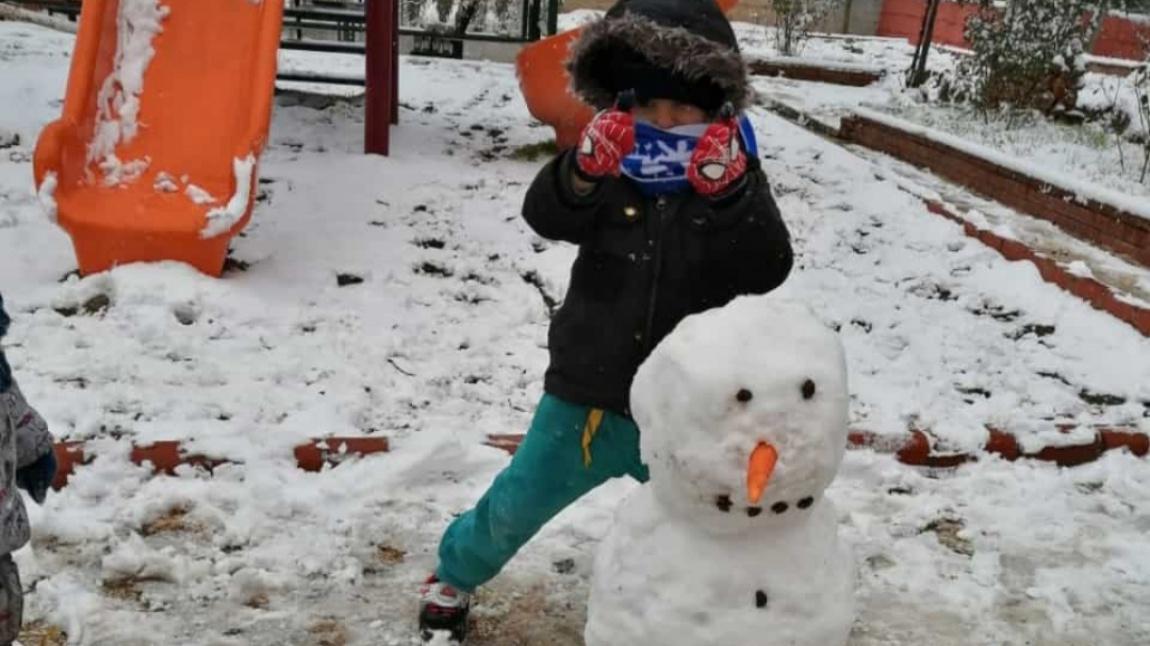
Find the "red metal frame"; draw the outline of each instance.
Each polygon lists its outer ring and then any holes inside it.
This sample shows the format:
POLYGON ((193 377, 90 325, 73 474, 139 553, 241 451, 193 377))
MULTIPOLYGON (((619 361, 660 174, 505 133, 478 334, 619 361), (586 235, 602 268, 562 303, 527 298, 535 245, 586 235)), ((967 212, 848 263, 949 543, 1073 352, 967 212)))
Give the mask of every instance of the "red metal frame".
POLYGON ((390 148, 390 125, 398 123, 398 0, 368 0, 366 8, 366 72, 365 113, 365 153, 388 155, 390 148))
POLYGON ((399 99, 398 95, 399 87, 399 33, 398 31, 400 19, 399 14, 399 0, 390 0, 393 6, 393 33, 391 41, 392 45, 392 70, 391 85, 392 89, 391 96, 392 103, 391 120, 391 124, 398 124, 399 116, 399 99))

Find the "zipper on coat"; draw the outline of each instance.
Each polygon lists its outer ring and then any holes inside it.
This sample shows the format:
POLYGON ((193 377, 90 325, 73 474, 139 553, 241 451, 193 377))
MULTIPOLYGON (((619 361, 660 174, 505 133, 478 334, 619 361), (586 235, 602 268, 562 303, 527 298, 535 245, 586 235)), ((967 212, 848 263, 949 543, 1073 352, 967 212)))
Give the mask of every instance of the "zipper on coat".
POLYGON ((653 327, 658 297, 658 289, 661 276, 664 230, 668 207, 668 202, 665 196, 661 195, 657 197, 655 206, 657 215, 656 222, 653 278, 651 284, 646 321, 643 339, 644 354, 648 354, 652 348, 653 327))

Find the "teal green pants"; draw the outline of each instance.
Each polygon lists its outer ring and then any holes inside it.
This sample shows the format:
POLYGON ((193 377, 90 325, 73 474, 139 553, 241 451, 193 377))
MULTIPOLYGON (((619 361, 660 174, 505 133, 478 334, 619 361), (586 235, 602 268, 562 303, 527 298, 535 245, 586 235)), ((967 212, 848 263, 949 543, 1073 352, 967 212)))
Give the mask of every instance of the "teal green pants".
POLYGON ((570 504, 608 479, 628 475, 642 482, 648 480, 648 470, 639 457, 639 430, 630 418, 616 413, 569 403, 551 395, 544 395, 536 411, 530 428, 509 465, 499 474, 475 507, 458 517, 446 530, 439 547, 438 579, 465 591, 472 591, 495 576, 523 545, 547 522, 570 504))

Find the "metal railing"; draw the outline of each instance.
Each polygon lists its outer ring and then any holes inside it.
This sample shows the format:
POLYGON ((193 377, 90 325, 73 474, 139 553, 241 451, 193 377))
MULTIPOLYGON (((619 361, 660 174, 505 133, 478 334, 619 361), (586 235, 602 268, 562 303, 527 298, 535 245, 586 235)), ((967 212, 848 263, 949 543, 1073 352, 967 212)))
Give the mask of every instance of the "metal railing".
MULTIPOLYGON (((516 43, 532 42, 557 31, 558 0, 521 0, 521 15, 518 33, 496 33, 467 30, 461 32, 441 29, 426 29, 400 24, 399 34, 411 36, 434 35, 440 37, 470 41, 516 43), (545 1, 547 5, 547 25, 541 24, 545 1)), ((284 48, 291 48, 290 43, 295 40, 322 40, 304 37, 305 30, 331 31, 351 37, 338 39, 342 41, 361 41, 365 17, 363 11, 301 7, 287 7, 284 12, 284 48), (289 37, 292 31, 296 32, 295 38, 289 37)), ((343 47, 337 51, 345 51, 343 47)))
MULTIPOLYGON (((289 50, 361 55, 366 53, 365 25, 366 17, 363 9, 349 9, 311 4, 310 0, 294 0, 295 6, 285 6, 280 48, 289 50), (315 37, 318 34, 335 34, 334 38, 315 37)), ((521 15, 516 33, 486 33, 467 30, 467 23, 462 28, 430 30, 400 25, 399 34, 412 37, 431 36, 443 40, 503 43, 509 44, 531 42, 557 32, 558 0, 519 0, 521 15), (546 25, 542 18, 546 10, 546 25)), ((0 0, 4 3, 45 12, 51 15, 62 15, 75 22, 81 10, 82 0, 0 0)), ((295 71, 278 73, 279 80, 350 85, 364 85, 362 78, 295 71)))
MULTIPOLYGON (((317 43, 339 43, 362 42, 365 19, 363 10, 340 9, 305 5, 285 7, 283 27, 285 36, 281 45, 286 49, 301 49, 307 51, 331 51, 335 53, 362 52, 362 46, 357 50, 346 45, 335 45, 329 50, 322 49, 317 43), (334 32, 342 36, 336 39, 311 38, 304 35, 305 31, 334 32)), ((551 35, 557 32, 558 0, 521 0, 522 16, 519 32, 502 34, 465 31, 461 34, 427 30, 409 26, 400 26, 399 34, 412 36, 432 34, 443 37, 474 41, 515 43, 536 41, 545 35, 551 35), (542 25, 546 2, 546 25, 542 25)), ((82 0, 0 0, 5 3, 46 12, 50 15, 62 15, 74 21, 80 12, 82 0)))

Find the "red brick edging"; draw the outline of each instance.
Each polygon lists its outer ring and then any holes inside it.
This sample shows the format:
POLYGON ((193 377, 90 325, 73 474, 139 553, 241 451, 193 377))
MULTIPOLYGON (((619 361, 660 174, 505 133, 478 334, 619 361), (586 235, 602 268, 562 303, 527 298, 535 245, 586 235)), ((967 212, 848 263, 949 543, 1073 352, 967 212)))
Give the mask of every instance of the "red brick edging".
MULTIPOLYGON (((1024 453, 1015 435, 988 426, 989 438, 979 452, 951 452, 939 450, 929 432, 915 429, 901 435, 882 435, 867 431, 850 431, 848 438, 848 449, 869 449, 878 453, 893 454, 899 462, 912 466, 940 468, 952 468, 978 460, 980 456, 994 454, 1010 462, 1023 458, 1051 462, 1064 466, 1074 466, 1094 461, 1107 451, 1125 448, 1138 457, 1145 457, 1150 451, 1150 435, 1131 429, 1102 427, 1094 429, 1095 438, 1087 443, 1062 446, 1048 446, 1036 452, 1024 453)), ((523 434, 490 434, 485 444, 514 455, 523 438, 523 434)), ((1066 434, 1074 430, 1074 426, 1063 426, 1058 429, 1066 434)))
MULTIPOLYGON (((1024 453, 1015 435, 988 426, 988 440, 979 452, 950 452, 938 450, 929 432, 915 429, 902 436, 884 436, 865 431, 852 431, 848 439, 851 448, 869 448, 877 452, 894 454, 901 463, 914 466, 949 468, 977 460, 980 455, 997 455, 1010 462, 1023 458, 1051 462, 1064 466, 1074 466, 1094 461, 1107 451, 1125 448, 1138 457, 1145 457, 1150 451, 1150 436, 1132 429, 1102 427, 1094 429, 1094 439, 1087 443, 1059 446, 1047 446, 1036 452, 1024 453)), ((1074 426, 1063 426, 1059 430, 1066 433, 1074 430, 1074 426)))
MULTIPOLYGON (((913 430, 899 436, 881 435, 867 431, 852 431, 848 437, 848 448, 872 450, 881 453, 894 454, 901 463, 914 466, 949 468, 977 460, 980 454, 994 454, 1011 461, 1024 458, 1053 462, 1067 467, 1093 461, 1107 451, 1125 448, 1136 456, 1143 457, 1150 453, 1150 437, 1145 433, 1125 428, 1098 427, 1094 430, 1095 436, 1091 442, 1075 445, 1048 447, 1034 453, 1024 453, 1014 435, 989 427, 989 438, 981 452, 967 453, 938 451, 928 431, 913 430)), ((311 472, 317 472, 328 466, 335 466, 347 458, 389 452, 389 438, 382 436, 320 438, 295 447, 293 451, 298 468, 311 472)), ((154 473, 174 475, 177 466, 186 465, 208 469, 230 463, 229 459, 186 453, 179 441, 165 441, 143 446, 133 446, 129 459, 136 465, 150 464, 154 473)), ((59 468, 52 486, 56 491, 66 486, 78 467, 90 461, 84 450, 85 442, 59 442, 54 447, 59 468)), ((489 434, 484 444, 514 455, 523 438, 524 434, 489 434)), ((1058 430, 1069 433, 1074 427, 1066 426, 1058 430)))
MULTIPOLYGON (((381 436, 363 436, 359 437, 334 437, 317 439, 295 447, 293 451, 297 467, 305 471, 318 472, 326 466, 335 466, 348 457, 361 456, 390 451, 388 438, 381 436)), ((162 441, 144 446, 133 446, 130 455, 131 462, 138 465, 150 464, 154 472, 174 475, 176 468, 182 464, 209 470, 231 461, 226 458, 209 457, 199 454, 186 453, 179 441, 162 441)), ((52 486, 57 490, 66 486, 77 467, 88 463, 89 459, 84 450, 85 442, 59 442, 54 447, 59 468, 52 486)))

